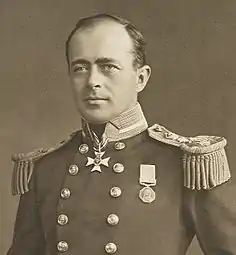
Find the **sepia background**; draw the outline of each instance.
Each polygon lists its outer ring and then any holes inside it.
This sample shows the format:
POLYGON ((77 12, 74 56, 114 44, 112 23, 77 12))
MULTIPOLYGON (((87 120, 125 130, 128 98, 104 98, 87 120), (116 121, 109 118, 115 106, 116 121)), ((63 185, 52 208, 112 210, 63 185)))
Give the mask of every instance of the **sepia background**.
MULTIPOLYGON (((0 0, 0 122, 1 212, 1 254, 5 254, 11 242, 14 220, 19 197, 12 197, 10 188, 12 168, 10 157, 12 152, 26 152, 36 148, 53 146, 74 130, 80 128, 80 118, 75 109, 68 80, 66 63, 64 55, 64 43, 68 34, 79 18, 101 12, 109 12, 123 17, 133 22, 142 31, 148 42, 148 60, 153 70, 151 80, 147 89, 139 96, 150 124, 157 123, 165 125, 173 131, 186 135, 208 134, 223 135, 228 139, 228 152, 231 170, 235 171, 236 161, 234 151, 236 147, 236 54, 236 0, 200 0, 196 1, 182 0, 155 0, 151 1, 125 0, 114 1, 110 0, 50 0, 46 1, 32 0, 0 0)), ((188 255, 201 255, 196 239, 191 246, 188 255)))

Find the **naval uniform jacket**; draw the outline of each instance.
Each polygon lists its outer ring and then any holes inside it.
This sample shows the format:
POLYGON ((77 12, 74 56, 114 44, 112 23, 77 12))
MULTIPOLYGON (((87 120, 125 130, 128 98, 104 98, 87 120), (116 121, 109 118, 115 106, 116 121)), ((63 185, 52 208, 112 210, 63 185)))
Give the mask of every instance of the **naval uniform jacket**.
POLYGON ((91 141, 83 138, 81 131, 77 132, 69 141, 54 151, 45 155, 35 162, 33 173, 30 179, 28 191, 21 195, 15 226, 13 243, 7 255, 54 255, 58 254, 73 255, 103 255, 107 254, 128 255, 184 255, 195 234, 205 255, 236 255, 236 188, 232 178, 226 182, 209 190, 193 190, 184 186, 184 172, 181 160, 183 153, 178 147, 153 139, 145 130, 139 134, 120 141, 117 145, 117 141, 109 142, 105 150, 104 159, 109 157, 109 166, 101 166, 102 172, 95 171, 91 172, 92 166, 86 166, 88 157, 94 158, 91 141), (156 185, 152 187, 155 193, 155 200, 150 203, 144 203, 138 195, 143 186, 139 183, 140 173, 140 165, 154 165, 156 174, 156 185), (106 221, 109 214, 116 214, 116 223, 112 225, 106 221), (117 162, 124 166, 123 172, 118 173, 114 171, 114 166, 117 162), (112 196, 110 192, 113 187, 119 187, 121 192, 117 197, 112 196), (114 243, 117 251, 104 249, 108 243, 114 243), (80 144, 88 144, 88 151, 79 150, 80 144), (71 166, 78 166, 77 171, 71 171, 71 166))

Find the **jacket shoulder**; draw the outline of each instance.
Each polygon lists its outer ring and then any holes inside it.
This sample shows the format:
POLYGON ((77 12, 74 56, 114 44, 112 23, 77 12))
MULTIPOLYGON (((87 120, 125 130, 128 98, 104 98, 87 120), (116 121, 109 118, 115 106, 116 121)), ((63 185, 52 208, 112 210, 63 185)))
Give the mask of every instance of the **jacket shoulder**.
POLYGON ((200 135, 193 137, 187 137, 174 133, 163 126, 156 124, 147 129, 149 136, 158 141, 167 144, 178 147, 183 152, 182 163, 184 174, 184 186, 191 189, 195 190, 208 190, 212 188, 222 184, 227 181, 231 178, 227 157, 224 149, 228 141, 224 137, 218 136, 200 135))
POLYGON ((54 147, 46 149, 41 148, 27 153, 18 153, 12 154, 12 160, 14 165, 13 170, 11 186, 12 188, 12 194, 15 195, 20 195, 25 193, 29 191, 29 183, 31 179, 34 169, 35 163, 46 156, 64 147, 75 137, 78 132, 79 131, 75 131, 66 138, 66 139, 62 141, 54 147))

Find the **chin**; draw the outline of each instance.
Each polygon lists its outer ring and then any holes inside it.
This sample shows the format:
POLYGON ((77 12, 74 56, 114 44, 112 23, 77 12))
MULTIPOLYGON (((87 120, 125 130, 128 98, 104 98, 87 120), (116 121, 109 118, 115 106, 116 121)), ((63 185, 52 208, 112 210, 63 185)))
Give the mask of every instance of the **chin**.
POLYGON ((102 124, 107 122, 111 120, 112 118, 108 116, 100 114, 81 114, 82 117, 88 122, 94 124, 102 124))
POLYGON ((123 111, 120 109, 113 109, 115 108, 111 106, 108 106, 104 107, 94 107, 93 110, 90 106, 90 108, 86 107, 87 108, 83 107, 77 108, 80 114, 87 122, 95 124, 103 124, 110 121, 118 116, 123 111))

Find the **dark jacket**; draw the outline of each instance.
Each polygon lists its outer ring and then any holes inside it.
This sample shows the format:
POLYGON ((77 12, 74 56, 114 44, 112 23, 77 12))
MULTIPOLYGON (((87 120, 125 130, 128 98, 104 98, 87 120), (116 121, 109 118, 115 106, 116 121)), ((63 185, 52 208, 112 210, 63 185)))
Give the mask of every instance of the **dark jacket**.
POLYGON ((155 140, 149 137, 146 132, 125 140, 126 147, 122 150, 115 150, 113 141, 108 144, 104 157, 110 157, 109 167, 102 167, 102 173, 90 171, 92 167, 86 166, 87 156, 94 158, 91 148, 86 154, 79 153, 78 148, 82 141, 80 131, 72 140, 57 150, 46 155, 36 162, 30 184, 30 190, 21 196, 16 220, 13 243, 7 255, 49 255, 62 254, 57 249, 58 242, 64 241, 69 245, 65 255, 101 255, 106 254, 104 246, 111 241, 117 245, 117 254, 124 255, 184 255, 192 239, 196 234, 204 253, 208 255, 236 255, 236 186, 234 181, 235 175, 227 182, 208 191, 203 190, 195 191, 184 187, 183 167, 181 161, 182 153, 179 148, 155 140), (143 203, 139 197, 139 192, 142 187, 139 183, 139 169, 141 164, 148 164, 155 165, 157 180, 156 186, 152 188, 157 196, 151 204, 143 203), (111 213, 115 213, 119 218, 119 224, 112 226, 106 223, 107 217, 111 213), (122 192, 121 196, 116 198, 110 196, 109 192, 112 186, 117 186, 121 188, 122 192), (122 163, 125 168, 124 172, 119 174, 112 171, 112 166, 117 162, 122 163), (64 225, 58 224, 58 217, 61 213, 68 216, 68 222, 64 225), (68 170, 71 165, 76 165, 80 168, 78 174, 70 175, 68 170), (70 188, 70 197, 66 199, 61 197, 60 193, 63 188, 70 188))

